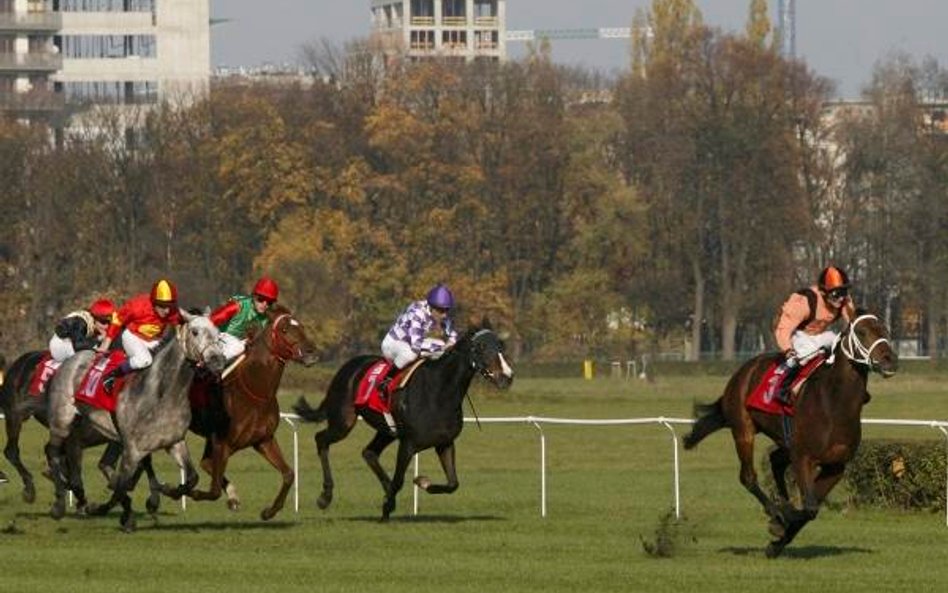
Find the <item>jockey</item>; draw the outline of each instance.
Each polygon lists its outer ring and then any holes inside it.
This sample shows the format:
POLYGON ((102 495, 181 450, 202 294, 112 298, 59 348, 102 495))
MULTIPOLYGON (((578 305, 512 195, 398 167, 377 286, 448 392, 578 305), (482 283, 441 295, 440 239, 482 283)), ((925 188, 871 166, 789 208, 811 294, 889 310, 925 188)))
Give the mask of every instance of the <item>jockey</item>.
POLYGON ((421 357, 436 358, 442 354, 444 350, 456 342, 457 334, 447 313, 454 307, 454 298, 450 290, 443 284, 438 284, 429 291, 425 300, 414 301, 401 313, 384 337, 381 346, 382 355, 394 364, 379 384, 380 391, 384 394, 392 377, 400 370, 421 357))
POLYGON ((241 295, 235 295, 211 313, 210 320, 221 329, 219 341, 225 357, 229 360, 235 358, 244 352, 248 331, 253 327, 261 328, 266 325, 268 319, 266 314, 269 308, 278 300, 279 290, 277 283, 269 277, 265 276, 259 279, 252 290, 251 296, 241 295))
POLYGON ((817 285, 795 292, 784 302, 775 330, 776 343, 785 357, 771 379, 765 399, 770 400, 775 394, 782 403, 789 403, 787 389, 800 366, 814 356, 819 350, 832 348, 838 333, 828 328, 840 318, 850 322, 854 316, 854 307, 849 295, 850 281, 844 270, 835 266, 828 266, 820 273, 817 285))
POLYGON ((122 346, 128 357, 122 364, 111 371, 103 378, 103 385, 109 392, 116 378, 126 375, 131 371, 149 367, 152 362, 152 351, 159 345, 161 336, 169 326, 180 324, 182 320, 177 304, 177 291, 175 285, 163 278, 154 283, 150 293, 137 295, 125 302, 117 312, 108 330, 107 337, 98 349, 101 353, 107 351, 113 340, 122 332, 122 346))
POLYGON ((71 312, 59 321, 55 327, 54 333, 49 342, 49 351, 54 360, 61 362, 74 355, 76 351, 94 349, 106 338, 106 334, 115 312, 115 305, 110 299, 99 299, 94 302, 86 309, 71 312))

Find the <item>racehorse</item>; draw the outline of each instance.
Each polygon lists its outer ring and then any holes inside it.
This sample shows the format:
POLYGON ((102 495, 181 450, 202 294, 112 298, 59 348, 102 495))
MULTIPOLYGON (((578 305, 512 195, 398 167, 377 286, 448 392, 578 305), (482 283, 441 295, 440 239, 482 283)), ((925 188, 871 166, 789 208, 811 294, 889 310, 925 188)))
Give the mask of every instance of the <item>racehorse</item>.
MULTIPOLYGON (((34 396, 29 393, 30 384, 37 366, 44 358, 44 351, 30 351, 20 356, 12 363, 7 371, 5 384, 0 385, 0 409, 4 414, 7 439, 3 454, 15 468, 21 477, 23 484, 22 499, 28 503, 34 503, 36 496, 35 486, 32 474, 23 463, 20 454, 19 440, 23 424, 32 417, 48 428, 47 408, 49 399, 47 389, 34 396)), ((121 445, 96 434, 91 434, 88 441, 81 442, 82 449, 105 443, 107 445, 98 465, 101 472, 108 478, 114 470, 115 465, 121 453, 121 445)), ((161 485, 148 463, 147 468, 152 492, 146 504, 150 512, 156 511, 159 505, 161 485)), ((73 475, 75 483, 70 486, 76 497, 76 508, 81 511, 86 505, 85 493, 81 481, 81 467, 76 467, 73 475)))
MULTIPOLYGON (((217 500, 227 485, 224 473, 229 457, 241 449, 252 446, 282 474, 282 484, 272 504, 261 512, 261 519, 269 520, 283 507, 287 494, 295 479, 294 471, 286 462, 274 434, 280 422, 280 409, 276 396, 287 361, 295 361, 309 367, 317 361, 315 348, 306 335, 303 325, 284 307, 277 305, 268 309, 268 325, 251 337, 246 350, 246 358, 223 380, 223 403, 226 418, 220 419, 220 415, 203 415, 193 410, 191 430, 207 438, 202 466, 212 477, 209 491, 194 491, 189 495, 196 500, 217 500)), ((228 487, 228 506, 234 510, 240 505, 235 493, 228 487)))
POLYGON ((861 439, 861 411, 868 398, 867 385, 869 371, 878 372, 885 379, 897 372, 898 358, 890 344, 886 327, 876 316, 860 310, 839 336, 832 350, 833 364, 826 363, 815 371, 801 387, 796 404, 792 431, 786 431, 783 417, 747 408, 746 400, 779 355, 763 354, 748 361, 731 377, 722 396, 712 404, 696 406, 697 421, 692 431, 683 438, 685 449, 692 449, 708 435, 722 428, 731 429, 741 467, 740 482, 760 502, 770 519, 770 531, 774 538, 765 550, 768 557, 777 557, 804 526, 816 517, 821 503, 842 477, 846 465, 855 455, 861 439), (770 455, 772 470, 780 499, 774 502, 760 489, 753 463, 754 435, 759 432, 766 434, 777 446, 770 455), (786 482, 786 469, 791 468, 802 498, 803 509, 796 509, 789 500, 786 482))
POLYGON ((434 446, 447 480, 447 484, 433 484, 425 475, 416 478, 414 483, 431 494, 452 493, 459 487, 456 471, 454 442, 463 428, 462 404, 474 376, 479 373, 498 388, 507 389, 513 381, 513 371, 505 358, 503 342, 485 321, 484 327, 470 330, 439 358, 426 361, 418 367, 406 385, 391 395, 392 414, 398 427, 398 436, 393 436, 381 414, 355 405, 355 396, 361 379, 381 357, 372 355, 363 355, 350 359, 336 373, 321 404, 314 410, 303 397, 293 406, 296 413, 307 422, 328 421, 328 427, 314 436, 323 471, 323 489, 316 503, 325 510, 332 501, 334 483, 329 462, 329 447, 347 436, 360 415, 377 433, 362 452, 362 456, 379 480, 385 493, 381 520, 386 521, 395 508, 397 495, 403 485, 406 470, 414 454, 434 446), (399 443, 394 474, 390 478, 379 462, 379 457, 385 448, 397 439, 399 443))
POLYGON ((188 396, 197 367, 201 367, 218 374, 223 368, 225 359, 218 343, 218 330, 207 316, 194 315, 182 310, 181 314, 185 323, 167 332, 156 349, 150 366, 129 376, 117 394, 117 404, 114 414, 100 409, 84 410, 82 415, 76 418, 75 394, 94 359, 94 352, 82 351, 67 359, 53 378, 49 388, 50 440, 46 448, 50 469, 56 483, 57 495, 54 511, 60 507, 65 487, 64 472, 74 464, 64 464, 62 453, 80 432, 94 431, 122 444, 122 455, 118 469, 109 481, 113 492, 112 499, 103 505, 89 507, 89 514, 102 514, 114 503, 122 504, 121 527, 127 531, 135 530, 135 521, 128 492, 133 488, 142 468, 140 464, 149 454, 160 449, 168 449, 187 475, 185 483, 170 494, 179 497, 189 492, 197 482, 197 474, 192 465, 184 440, 190 421, 190 404, 188 396))

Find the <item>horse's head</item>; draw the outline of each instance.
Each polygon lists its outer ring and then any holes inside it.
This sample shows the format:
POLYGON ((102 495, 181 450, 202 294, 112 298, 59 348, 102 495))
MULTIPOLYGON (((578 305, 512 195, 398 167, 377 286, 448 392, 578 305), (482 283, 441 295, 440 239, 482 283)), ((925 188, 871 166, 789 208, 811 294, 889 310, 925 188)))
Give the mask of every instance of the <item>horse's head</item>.
POLYGON ((198 366, 202 366, 215 373, 219 373, 223 371, 226 361, 225 357, 218 342, 219 330, 211 321, 209 317, 202 315, 195 315, 184 310, 179 311, 186 324, 179 329, 179 340, 185 352, 185 357, 198 366))
POLYGON ((891 377, 897 372, 898 364, 898 358, 889 340, 889 334, 885 324, 874 315, 870 314, 863 310, 858 310, 842 339, 842 347, 847 356, 855 362, 867 365, 872 370, 878 372, 885 378, 891 377))
POLYGON ((275 305, 268 310, 269 327, 265 331, 272 354, 282 360, 294 360, 308 367, 319 361, 315 346, 307 336, 303 324, 295 318, 286 307, 275 305))
POLYGON ((474 330, 469 334, 472 363, 477 372, 501 389, 507 389, 512 383, 514 374, 504 355, 504 344, 500 337, 486 324, 483 328, 474 330))

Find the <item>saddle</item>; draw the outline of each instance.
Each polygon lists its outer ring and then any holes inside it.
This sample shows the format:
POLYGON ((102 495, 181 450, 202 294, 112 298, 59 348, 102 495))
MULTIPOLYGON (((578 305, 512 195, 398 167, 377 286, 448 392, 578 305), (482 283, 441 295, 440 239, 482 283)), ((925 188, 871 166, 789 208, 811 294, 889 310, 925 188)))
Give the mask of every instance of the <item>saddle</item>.
POLYGON ((371 365, 359 382, 355 397, 355 408, 367 408, 384 415, 391 412, 391 394, 406 385, 415 371, 426 359, 420 357, 418 360, 400 371, 392 378, 388 385, 388 389, 385 394, 376 386, 388 372, 393 363, 384 358, 371 365))
POLYGON ((766 413, 790 416, 794 414, 793 403, 802 386, 815 370, 824 364, 827 360, 827 355, 822 351, 806 362, 788 387, 790 395, 790 404, 784 404, 775 397, 769 400, 765 398, 768 390, 768 386, 780 363, 779 358, 772 361, 763 375, 760 381, 747 399, 745 404, 748 409, 755 409, 766 413))
POLYGON ((30 381, 28 389, 28 395, 35 397, 40 397, 45 390, 49 381, 61 365, 61 361, 57 361, 53 359, 49 351, 45 351, 39 361, 35 368, 30 381))
POLYGON ((125 383, 131 375, 127 375, 116 378, 110 393, 105 391, 102 381, 103 377, 127 359, 126 353, 121 350, 113 350, 107 353, 98 353, 80 383, 75 396, 77 402, 84 403, 98 409, 102 409, 111 413, 115 411, 117 403, 117 397, 125 383))

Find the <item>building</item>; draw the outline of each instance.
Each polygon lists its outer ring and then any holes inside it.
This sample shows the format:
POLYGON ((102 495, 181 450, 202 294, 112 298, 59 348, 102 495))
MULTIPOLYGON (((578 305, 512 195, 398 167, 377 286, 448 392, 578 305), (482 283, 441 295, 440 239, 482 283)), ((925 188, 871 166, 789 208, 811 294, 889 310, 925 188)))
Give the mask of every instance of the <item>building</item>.
POLYGON ((371 0, 371 7, 373 36, 382 42, 383 47, 390 52, 402 52, 412 59, 439 57, 462 59, 469 61, 477 59, 506 60, 506 0, 371 0))
POLYGON ((0 0, 0 110, 19 118, 29 118, 61 112, 66 105, 146 105, 164 101, 175 103, 187 102, 207 93, 210 73, 209 0, 0 0))

